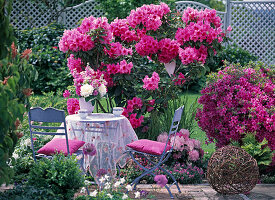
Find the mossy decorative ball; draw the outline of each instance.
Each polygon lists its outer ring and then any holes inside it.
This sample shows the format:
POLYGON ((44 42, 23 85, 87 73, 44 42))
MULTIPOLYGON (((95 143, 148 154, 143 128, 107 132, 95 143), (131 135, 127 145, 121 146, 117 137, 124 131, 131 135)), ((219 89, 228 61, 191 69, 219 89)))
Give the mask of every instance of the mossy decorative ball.
POLYGON ((246 193, 250 191, 254 188, 258 181, 259 177, 259 169, 256 160, 252 156, 242 149, 238 147, 232 146, 226 146, 219 149, 213 154, 208 163, 207 174, 207 179, 211 187, 219 193, 224 194, 235 194, 246 193))

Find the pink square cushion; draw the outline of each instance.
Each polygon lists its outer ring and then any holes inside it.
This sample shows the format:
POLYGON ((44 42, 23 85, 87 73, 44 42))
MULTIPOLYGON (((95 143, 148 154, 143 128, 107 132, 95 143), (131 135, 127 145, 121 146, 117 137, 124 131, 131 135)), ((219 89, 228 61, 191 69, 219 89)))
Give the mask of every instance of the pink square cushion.
MULTIPOLYGON (((142 140, 138 140, 126 145, 127 146, 137 151, 150 154, 156 155, 160 155, 162 154, 165 147, 166 143, 159 142, 145 139, 140 139, 142 140)), ((169 145, 167 145, 166 150, 166 152, 170 150, 171 148, 171 146, 169 145)))
MULTIPOLYGON (((42 154, 48 155, 52 155, 56 153, 63 153, 67 156, 68 155, 67 148, 66 139, 60 138, 54 138, 37 151, 37 153, 42 154)), ((68 140, 69 145, 69 149, 70 155, 71 155, 76 152, 79 148, 85 144, 85 142, 84 141, 74 140, 68 140)))

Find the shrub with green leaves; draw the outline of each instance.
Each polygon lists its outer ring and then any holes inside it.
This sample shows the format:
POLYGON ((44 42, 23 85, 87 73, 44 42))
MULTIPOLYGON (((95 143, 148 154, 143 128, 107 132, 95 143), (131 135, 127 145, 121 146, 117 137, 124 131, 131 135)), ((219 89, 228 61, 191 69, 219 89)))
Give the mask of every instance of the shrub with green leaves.
POLYGON ((60 198, 56 196, 52 190, 47 188, 39 188, 32 186, 25 186, 19 185, 14 188, 10 190, 8 190, 2 193, 0 191, 0 200, 31 200, 29 199, 34 200, 60 200, 60 198))
POLYGON ((246 134, 246 135, 242 140, 241 139, 242 143, 240 146, 239 143, 233 142, 232 143, 233 145, 238 146, 239 146, 246 151, 256 160, 260 170, 269 165, 272 161, 272 157, 274 152, 275 154, 275 150, 273 153, 272 151, 268 145, 268 141, 264 138, 262 142, 258 142, 255 137, 255 135, 250 133, 251 134, 246 134))
POLYGON ((38 160, 38 162, 34 164, 34 166, 30 171, 27 184, 28 185, 34 186, 38 188, 42 188, 51 189, 60 199, 64 199, 68 200, 73 198, 74 194, 80 187, 84 186, 84 177, 80 169, 75 156, 66 157, 62 154, 58 154, 53 156, 52 160, 46 159, 42 159, 38 160))
POLYGON ((62 36, 64 29, 62 25, 52 23, 47 26, 39 28, 35 28, 28 30, 16 30, 15 34, 18 40, 19 47, 22 49, 27 48, 32 48, 33 53, 30 57, 30 61, 29 62, 33 64, 39 73, 38 79, 31 84, 33 88, 35 93, 41 94, 43 92, 57 91, 59 89, 64 89, 71 83, 72 79, 67 66, 66 65, 66 55, 58 50, 57 48, 60 36, 62 36))
POLYGON ((18 136, 16 130, 20 122, 23 118, 23 115, 29 105, 28 98, 31 93, 30 84, 35 78, 36 74, 35 70, 32 65, 28 64, 27 60, 31 52, 30 50, 26 50, 20 55, 14 44, 11 45, 13 39, 13 30, 9 23, 9 17, 12 7, 12 1, 4 0, 0 0, 0 47, 1 51, 0 56, 0 124, 0 185, 3 183, 8 183, 13 175, 13 171, 8 164, 8 161, 12 155, 18 136))

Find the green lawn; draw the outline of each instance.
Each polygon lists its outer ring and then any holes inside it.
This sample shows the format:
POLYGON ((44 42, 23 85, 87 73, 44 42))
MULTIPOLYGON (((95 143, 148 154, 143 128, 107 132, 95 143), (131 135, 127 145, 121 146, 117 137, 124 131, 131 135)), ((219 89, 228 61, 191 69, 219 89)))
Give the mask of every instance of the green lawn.
MULTIPOLYGON (((215 151, 215 144, 213 143, 207 145, 206 143, 207 137, 204 131, 201 130, 199 126, 198 126, 196 122, 195 125, 194 131, 195 130, 191 135, 191 138, 198 139, 201 143, 202 147, 206 154, 206 152, 207 152, 211 154, 212 153, 215 151)), ((192 93, 188 92, 190 93, 185 93, 181 96, 187 95, 188 97, 187 105, 185 106, 189 107, 192 103, 193 102, 197 100, 201 95, 200 93, 192 93)))

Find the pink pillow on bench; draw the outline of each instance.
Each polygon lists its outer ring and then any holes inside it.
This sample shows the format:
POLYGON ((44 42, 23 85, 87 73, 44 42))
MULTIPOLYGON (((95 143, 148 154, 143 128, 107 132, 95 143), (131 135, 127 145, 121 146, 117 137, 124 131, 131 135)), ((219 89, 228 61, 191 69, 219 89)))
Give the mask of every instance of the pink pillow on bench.
MULTIPOLYGON (((127 146, 137 151, 139 151, 145 153, 156 155, 161 155, 163 152, 166 144, 161 142, 154 141, 145 139, 140 139, 142 140, 138 140, 126 145, 127 146)), ((166 150, 166 152, 170 150, 171 148, 171 146, 169 145, 167 145, 166 150)))
MULTIPOLYGON (((37 153, 42 154, 48 155, 52 155, 56 153, 56 152, 61 153, 61 152, 65 154, 66 156, 68 155, 67 148, 66 139, 60 138, 54 138, 37 151, 37 153)), ((84 141, 74 140, 68 140, 69 145, 69 149, 70 155, 71 155, 76 152, 79 148, 85 144, 85 142, 84 141)))

